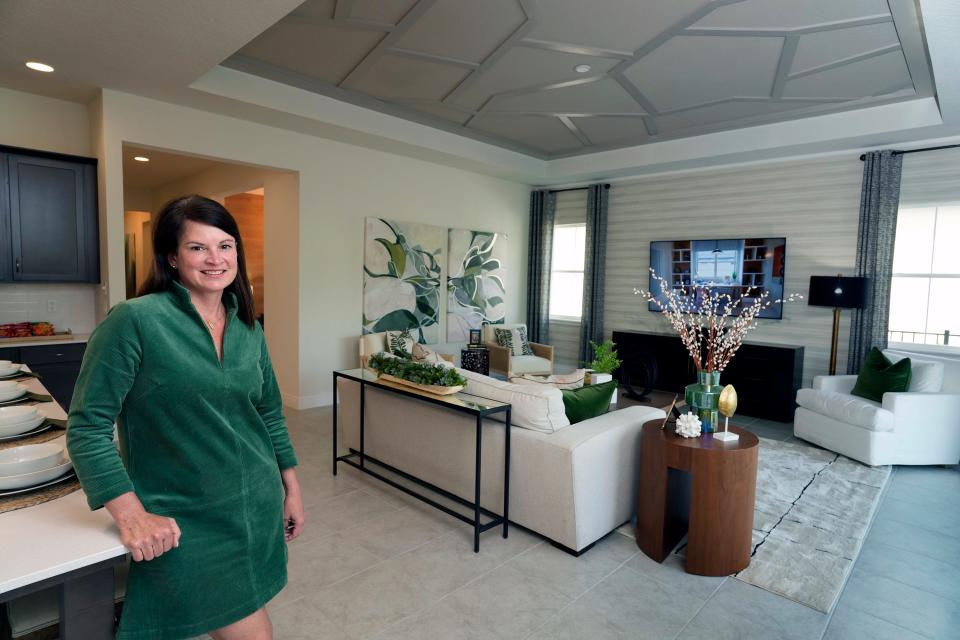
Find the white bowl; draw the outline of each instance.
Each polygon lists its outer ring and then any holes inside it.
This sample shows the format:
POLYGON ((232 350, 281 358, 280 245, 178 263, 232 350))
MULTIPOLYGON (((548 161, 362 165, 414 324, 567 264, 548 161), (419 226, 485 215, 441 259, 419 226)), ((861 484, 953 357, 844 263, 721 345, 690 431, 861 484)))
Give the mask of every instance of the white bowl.
POLYGON ((20 372, 22 365, 18 364, 14 364, 4 365, 0 364, 0 378, 12 376, 20 372))
POLYGON ((0 426, 18 423, 36 416, 37 410, 35 406, 25 405, 19 405, 8 407, 0 407, 0 426))
POLYGON ((0 360, 0 369, 11 367, 14 363, 10 360, 0 360))
POLYGON ((0 389, 0 402, 4 402, 16 399, 26 394, 27 390, 26 385, 21 384, 14 382, 15 387, 11 388, 4 388, 0 389))
POLYGON ((51 468, 63 464, 65 457, 65 444, 63 438, 58 440, 37 444, 17 446, 0 451, 0 478, 26 474, 51 468))
POLYGON ((13 380, 7 381, 0 381, 0 393, 8 392, 15 388, 20 382, 13 380))
POLYGON ((55 479, 63 475, 72 469, 72 462, 67 461, 54 467, 42 470, 15 476, 4 477, 0 477, 0 490, 12 490, 41 484, 55 479))
POLYGON ((10 425, 4 425, 0 426, 0 438, 4 438, 29 432, 42 424, 46 420, 46 416, 42 414, 38 414, 26 421, 17 423, 10 425))

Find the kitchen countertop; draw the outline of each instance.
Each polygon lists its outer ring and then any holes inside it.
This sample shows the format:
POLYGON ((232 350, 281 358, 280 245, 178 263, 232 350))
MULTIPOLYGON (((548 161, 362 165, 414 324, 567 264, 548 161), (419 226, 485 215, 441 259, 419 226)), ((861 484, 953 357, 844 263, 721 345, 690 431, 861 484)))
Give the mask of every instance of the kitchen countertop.
POLYGON ((68 339, 53 339, 47 340, 31 339, 9 338, 0 338, 0 348, 9 347, 25 347, 49 345, 53 345, 77 343, 85 343, 88 341, 90 334, 82 334, 78 333, 73 335, 68 339))
MULTIPOLYGON (((119 540, 119 533, 107 511, 103 509, 91 512, 86 503, 86 498, 82 489, 61 498, 38 505, 0 514, 0 547, 3 557, 0 567, 0 594, 109 559, 125 555, 126 550, 119 540)), ((37 405, 51 417, 65 419, 67 415, 56 402, 37 405)), ((48 393, 39 380, 31 378, 25 383, 31 392, 48 393)))

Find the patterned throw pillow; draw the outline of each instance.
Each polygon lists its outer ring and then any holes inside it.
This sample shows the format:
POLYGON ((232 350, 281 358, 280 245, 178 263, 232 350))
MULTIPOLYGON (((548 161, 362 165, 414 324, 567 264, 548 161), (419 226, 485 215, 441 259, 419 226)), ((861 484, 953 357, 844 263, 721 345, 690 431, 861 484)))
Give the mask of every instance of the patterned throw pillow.
POLYGON ((401 331, 387 331, 385 336, 389 353, 405 358, 411 358, 414 345, 416 341, 411 334, 409 330, 401 331))
POLYGON ((526 327, 521 326, 510 329, 506 329, 494 328, 494 337, 497 344, 502 347, 510 349, 513 356, 530 355, 534 355, 527 338, 527 332, 526 327))

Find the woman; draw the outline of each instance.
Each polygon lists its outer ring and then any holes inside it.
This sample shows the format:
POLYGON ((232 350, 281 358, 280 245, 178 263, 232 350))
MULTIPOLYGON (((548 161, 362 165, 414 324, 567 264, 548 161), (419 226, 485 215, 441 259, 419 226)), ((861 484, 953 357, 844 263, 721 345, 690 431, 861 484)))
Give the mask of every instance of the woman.
POLYGON ((154 267, 138 298, 116 305, 90 338, 70 409, 67 445, 91 509, 107 507, 133 560, 118 638, 131 640, 178 639, 208 633, 216 640, 270 640, 271 624, 263 606, 286 585, 286 545, 303 531, 304 513, 294 468, 297 463, 282 414, 280 396, 260 325, 256 323, 240 234, 234 218, 219 203, 196 195, 174 199, 163 208, 154 223, 154 267), (113 441, 113 422, 118 426, 120 454, 113 441))

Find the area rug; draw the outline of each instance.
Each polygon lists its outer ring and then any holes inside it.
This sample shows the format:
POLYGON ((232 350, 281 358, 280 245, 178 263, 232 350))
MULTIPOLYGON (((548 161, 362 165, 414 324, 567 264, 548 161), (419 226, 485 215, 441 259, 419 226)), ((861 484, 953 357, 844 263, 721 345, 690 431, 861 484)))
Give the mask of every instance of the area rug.
POLYGON ((753 538, 754 548, 750 566, 735 576, 740 580, 778 594, 825 613, 832 609, 859 552, 865 535, 891 472, 890 467, 869 467, 832 452, 795 442, 782 442, 761 438, 760 442, 753 538))

